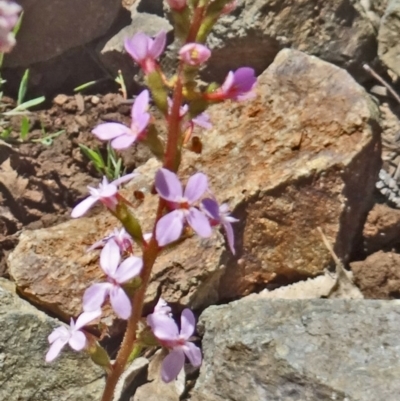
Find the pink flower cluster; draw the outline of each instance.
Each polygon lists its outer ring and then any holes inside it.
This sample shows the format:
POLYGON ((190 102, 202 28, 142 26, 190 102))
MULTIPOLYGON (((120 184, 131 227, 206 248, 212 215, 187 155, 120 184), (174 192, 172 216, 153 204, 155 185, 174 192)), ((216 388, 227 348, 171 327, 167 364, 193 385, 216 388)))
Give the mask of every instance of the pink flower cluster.
POLYGON ((194 367, 200 366, 202 361, 201 350, 191 342, 191 338, 195 330, 195 318, 191 310, 187 309, 183 310, 181 317, 181 324, 179 329, 171 314, 171 308, 169 308, 164 300, 160 298, 158 303, 155 308, 153 314, 148 315, 147 319, 147 323, 150 327, 154 335, 161 345, 170 351, 168 355, 163 361, 161 371, 161 376, 164 382, 168 383, 175 379, 183 367, 186 356, 194 367))
POLYGON ((17 22, 19 18, 19 15, 22 9, 19 5, 13 2, 1 0, 0 3, 0 52, 3 53, 10 52, 14 46, 16 41, 14 35, 12 31, 17 22))

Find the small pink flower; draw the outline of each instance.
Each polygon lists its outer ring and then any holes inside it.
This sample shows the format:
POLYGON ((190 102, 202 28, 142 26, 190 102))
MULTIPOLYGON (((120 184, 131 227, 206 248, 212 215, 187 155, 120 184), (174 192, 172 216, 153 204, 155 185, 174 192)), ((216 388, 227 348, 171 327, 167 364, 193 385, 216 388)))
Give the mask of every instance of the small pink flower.
POLYGON ((120 264, 121 257, 119 248, 115 241, 111 240, 104 247, 100 255, 100 265, 102 269, 107 276, 108 282, 94 284, 85 291, 83 298, 83 309, 88 312, 99 309, 102 305, 108 296, 112 306, 116 314, 122 319, 128 319, 131 314, 132 309, 131 302, 121 285, 131 280, 139 275, 142 269, 143 263, 142 259, 131 255, 120 264))
POLYGON ((184 9, 187 5, 187 0, 166 0, 170 8, 175 11, 180 11, 184 9))
POLYGON ((199 66, 207 61, 211 55, 211 51, 205 46, 201 44, 197 43, 189 43, 184 45, 179 52, 180 58, 187 64, 191 66, 199 66))
POLYGON ((225 5, 222 11, 222 14, 228 14, 234 10, 237 6, 237 0, 233 0, 225 5))
POLYGON ((238 69, 234 72, 230 71, 221 87, 214 92, 206 95, 207 99, 211 100, 215 100, 219 101, 227 99, 231 99, 239 101, 247 100, 251 99, 255 97, 254 89, 256 82, 256 78, 254 69, 247 67, 243 67, 238 69))
POLYGON ((71 213, 71 218, 77 218, 82 216, 98 201, 102 202, 105 206, 111 210, 115 210, 118 203, 117 195, 118 193, 118 186, 123 183, 127 182, 137 175, 136 173, 131 173, 109 183, 106 177, 104 175, 102 183, 100 183, 98 188, 88 187, 90 196, 85 199, 75 206, 71 213))
POLYGON ((111 140, 111 145, 115 150, 126 149, 143 136, 150 120, 150 115, 147 111, 149 106, 149 90, 143 90, 136 98, 131 111, 131 119, 132 117, 130 128, 122 124, 113 122, 100 124, 91 132, 102 140, 111 140))
POLYGON ((194 367, 201 366, 202 358, 200 349, 189 341, 195 330, 195 318, 193 314, 188 308, 182 311, 181 320, 181 329, 179 333, 178 327, 174 320, 166 314, 158 313, 153 313, 147 317, 147 322, 152 330, 154 335, 163 347, 169 348, 170 352, 164 360, 161 369, 161 376, 163 381, 167 383, 175 379, 183 367, 186 356, 194 367))
POLYGON ((202 200, 202 209, 211 220, 211 225, 221 224, 225 230, 229 246, 233 254, 235 254, 234 241, 234 235, 231 223, 238 222, 239 220, 229 215, 229 207, 226 203, 219 205, 215 199, 207 198, 202 200))
POLYGON ((88 248, 86 252, 89 252, 95 249, 104 247, 108 241, 113 240, 117 244, 120 249, 121 254, 128 251, 132 253, 133 242, 132 237, 128 234, 124 228, 119 229, 121 230, 116 229, 109 235, 98 241, 88 248))
POLYGON ((12 31, 17 22, 19 18, 19 15, 22 9, 19 5, 13 2, 0 0, 0 52, 5 53, 10 52, 16 43, 14 35, 12 31))
POLYGON ((206 216, 193 205, 201 198, 208 187, 208 179, 204 174, 200 173, 195 174, 189 178, 185 191, 183 192, 182 186, 176 174, 166 169, 162 168, 156 173, 155 184, 156 190, 161 197, 169 202, 170 206, 174 208, 173 211, 163 216, 158 222, 156 228, 156 238, 159 246, 164 246, 179 239, 183 229, 184 223, 187 222, 198 235, 202 237, 207 237, 211 236, 212 232, 210 224, 206 216))
POLYGON ((68 343, 72 349, 79 351, 83 350, 87 345, 86 335, 80 330, 90 322, 101 316, 101 310, 98 309, 91 312, 83 312, 77 319, 75 323, 71 317, 70 323, 70 327, 68 328, 64 326, 58 327, 48 336, 48 340, 51 345, 46 355, 45 362, 51 362, 58 356, 62 348, 68 343))
POLYGON ((139 32, 130 39, 126 39, 124 43, 125 49, 140 66, 143 70, 145 74, 149 74, 157 69, 157 63, 156 61, 165 49, 166 41, 166 32, 162 31, 153 39, 141 32, 139 32))

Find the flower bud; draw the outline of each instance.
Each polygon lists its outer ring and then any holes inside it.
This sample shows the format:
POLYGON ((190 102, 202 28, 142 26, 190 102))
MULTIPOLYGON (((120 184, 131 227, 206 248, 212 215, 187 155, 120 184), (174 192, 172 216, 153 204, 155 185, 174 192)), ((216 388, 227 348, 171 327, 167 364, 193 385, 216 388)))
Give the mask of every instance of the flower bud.
POLYGON ((187 7, 187 0, 167 0, 167 2, 170 8, 175 11, 180 11, 187 7))
POLYGON ((197 43, 189 43, 184 45, 179 52, 180 58, 187 64, 191 66, 198 66, 204 63, 208 60, 211 55, 211 51, 205 46, 201 44, 197 43))

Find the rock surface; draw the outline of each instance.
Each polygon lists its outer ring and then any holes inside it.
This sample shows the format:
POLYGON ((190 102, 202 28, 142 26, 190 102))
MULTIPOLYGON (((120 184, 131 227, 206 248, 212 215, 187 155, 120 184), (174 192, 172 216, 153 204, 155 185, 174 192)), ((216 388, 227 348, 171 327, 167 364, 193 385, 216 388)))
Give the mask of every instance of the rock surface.
POLYGON ((400 327, 399 322, 400 302, 341 300, 249 300, 243 299, 225 306, 211 307, 200 316, 200 327, 204 334, 202 343, 204 360, 190 401, 243 401, 288 400, 316 401, 369 401, 378 400, 397 401, 400 393, 400 327))
POLYGON ((378 54, 381 61, 393 72, 398 76, 400 76, 400 45, 398 40, 400 33, 400 0, 389 0, 385 13, 381 21, 378 37, 378 54))
POLYGON ((59 359, 49 365, 44 360, 48 347, 47 337, 55 327, 60 326, 60 322, 37 310, 25 301, 21 300, 15 293, 12 283, 0 278, 0 399, 12 401, 58 401, 63 400, 86 401, 99 401, 104 384, 103 371, 92 363, 85 355, 67 351, 62 354, 59 359))
POLYGON ((24 13, 23 22, 17 38, 17 45, 14 51, 5 58, 5 65, 10 68, 19 66, 26 67, 35 63, 46 61, 59 55, 75 47, 83 46, 106 32, 114 21, 121 7, 121 0, 88 0, 84 1, 78 0, 53 0, 49 2, 45 0, 19 0, 18 3, 23 7, 24 13))
POLYGON ((400 297, 400 255, 396 253, 379 251, 369 256, 365 261, 353 262, 350 265, 354 275, 354 280, 366 298, 379 299, 395 299, 400 297))
POLYGON ((363 230, 364 244, 364 250, 368 255, 381 249, 389 250, 394 247, 398 246, 400 243, 400 211, 383 204, 376 204, 369 213, 363 230))
POLYGON ((295 2, 288 0, 239 0, 236 10, 220 19, 209 38, 208 43, 214 51, 208 69, 213 78, 223 79, 228 71, 244 65, 252 66, 259 74, 271 63, 279 50, 284 47, 291 47, 319 57, 324 60, 345 68, 359 77, 363 63, 374 59, 376 52, 376 34, 373 26, 360 3, 346 0, 305 1, 295 2))
MULTIPOLYGON (((232 257, 220 233, 205 241, 193 236, 177 248, 165 251, 157 261, 148 293, 147 304, 154 301, 161 293, 166 300, 201 308, 222 300, 242 296, 265 287, 273 279, 293 280, 320 274, 330 263, 330 257, 316 228, 321 227, 340 259, 346 260, 371 204, 374 185, 380 165, 380 151, 375 108, 364 91, 344 70, 294 50, 283 50, 272 65, 259 77, 258 96, 253 102, 216 105, 208 110, 215 127, 202 136, 204 152, 200 155, 188 152, 184 155, 181 176, 186 178, 200 169, 210 177, 210 185, 219 200, 230 203, 233 215, 241 220, 235 227, 237 257, 232 257)), ((84 288, 101 277, 94 254, 84 254, 85 247, 106 235, 114 224, 113 218, 103 214, 92 218, 72 221, 50 229, 22 233, 19 244, 9 259, 10 273, 23 294, 40 305, 64 316, 78 314, 84 288)), ((149 193, 158 162, 151 160, 139 169, 141 173, 123 193, 132 200, 132 188, 145 192, 145 201, 135 209, 145 232, 150 231, 157 199, 149 193)))

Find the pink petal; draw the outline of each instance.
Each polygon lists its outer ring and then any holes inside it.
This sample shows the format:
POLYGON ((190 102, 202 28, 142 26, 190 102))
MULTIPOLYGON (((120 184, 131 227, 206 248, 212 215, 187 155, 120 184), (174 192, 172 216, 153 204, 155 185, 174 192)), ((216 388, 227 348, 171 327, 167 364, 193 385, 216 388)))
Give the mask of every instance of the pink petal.
POLYGON ((232 227, 230 223, 226 221, 223 224, 226 234, 228 242, 228 244, 233 255, 235 255, 234 240, 234 235, 232 227))
POLYGON ((71 213, 71 217, 73 218, 77 218, 83 216, 99 199, 98 197, 90 196, 89 196, 74 207, 71 213))
POLYGON ((100 265, 102 269, 106 274, 106 275, 110 277, 114 277, 114 275, 120 262, 121 257, 120 253, 120 249, 116 243, 112 238, 110 241, 108 241, 102 250, 100 256, 100 265))
POLYGON ((122 288, 118 286, 113 286, 113 287, 110 293, 110 301, 113 309, 118 316, 122 319, 126 320, 130 317, 132 309, 131 303, 128 297, 122 288))
POLYGON ((212 229, 208 219, 202 212, 195 208, 191 207, 186 217, 188 223, 197 234, 201 237, 206 238, 210 237, 212 233, 212 229))
POLYGON ((117 149, 115 150, 125 149, 131 146, 137 139, 137 135, 130 130, 129 133, 120 136, 112 140, 111 143, 112 148, 117 149))
POLYGON ((202 173, 197 173, 189 178, 186 188, 184 192, 184 197, 188 200, 191 205, 198 200, 204 193, 208 188, 208 179, 206 175, 202 173))
POLYGON ((92 321, 96 319, 101 316, 101 309, 100 309, 89 312, 83 312, 77 319, 75 325, 75 330, 79 330, 80 329, 92 321))
POLYGON ((149 50, 149 54, 154 60, 158 58, 162 53, 164 50, 166 43, 166 32, 164 31, 160 31, 154 39, 151 45, 149 50))
POLYGON ((128 134, 130 132, 130 128, 125 126, 125 125, 118 123, 110 122, 112 123, 104 123, 99 125, 92 130, 92 133, 96 136, 101 140, 110 140, 124 134, 128 134))
POLYGON ((179 201, 182 197, 183 192, 181 184, 176 174, 164 168, 160 168, 156 173, 155 182, 156 189, 159 195, 166 200, 170 201, 175 202, 179 201))
POLYGON ((168 383, 175 379, 183 368, 185 359, 183 351, 181 349, 177 349, 170 352, 165 358, 162 364, 161 370, 161 374, 162 380, 166 383, 168 383))
POLYGON ((234 83, 234 74, 231 70, 227 75, 224 82, 221 87, 220 89, 225 93, 229 91, 234 83))
POLYGON ((143 262, 141 258, 132 256, 124 260, 119 266, 113 276, 116 281, 121 284, 126 282, 139 275, 141 271, 143 266, 143 262))
POLYGON ((188 308, 184 309, 181 315, 181 327, 180 336, 186 339, 187 340, 193 335, 196 326, 195 317, 192 311, 188 308))
POLYGON ((47 353, 45 358, 46 362, 52 362, 59 354, 61 350, 65 345, 68 341, 69 340, 62 339, 58 339, 52 343, 47 353))
POLYGON ((216 200, 209 198, 207 198, 202 200, 202 208, 207 215, 212 219, 219 223, 220 221, 220 208, 216 200))
POLYGON ((110 183, 118 187, 120 185, 124 183, 129 181, 140 174, 136 173, 129 173, 131 174, 127 174, 111 182, 113 183, 110 183))
POLYGON ((156 238, 159 246, 164 246, 179 239, 182 232, 184 219, 183 213, 179 210, 174 210, 161 218, 158 222, 156 228, 156 238))
POLYGON ((86 344, 86 337, 83 332, 79 331, 75 331, 77 332, 72 333, 71 337, 69 341, 69 344, 71 348, 77 351, 80 351, 85 348, 86 344))
POLYGON ((162 341, 171 341, 171 342, 175 341, 179 338, 179 334, 177 324, 172 318, 165 314, 154 313, 147 316, 147 323, 151 328, 155 337, 162 341))
POLYGON ((112 284, 108 283, 98 283, 94 284, 87 289, 86 290, 83 297, 83 310, 86 312, 90 312, 98 310, 102 305, 104 303, 105 299, 112 287, 112 284))
POLYGON ((140 32, 136 34, 130 39, 127 39, 124 41, 125 49, 137 62, 141 62, 145 58, 147 57, 151 39, 145 34, 140 32))
POLYGON ((147 112, 149 104, 149 91, 147 90, 143 90, 136 98, 133 104, 131 112, 131 117, 134 121, 140 118, 143 114, 147 112))
POLYGON ((197 367, 201 365, 202 359, 201 350, 191 342, 186 342, 184 346, 182 348, 185 354, 188 358, 191 364, 195 367, 197 367))
POLYGON ((54 342, 59 339, 63 338, 68 340, 70 333, 68 329, 64 326, 60 326, 53 330, 53 331, 48 337, 48 341, 50 344, 54 342))

